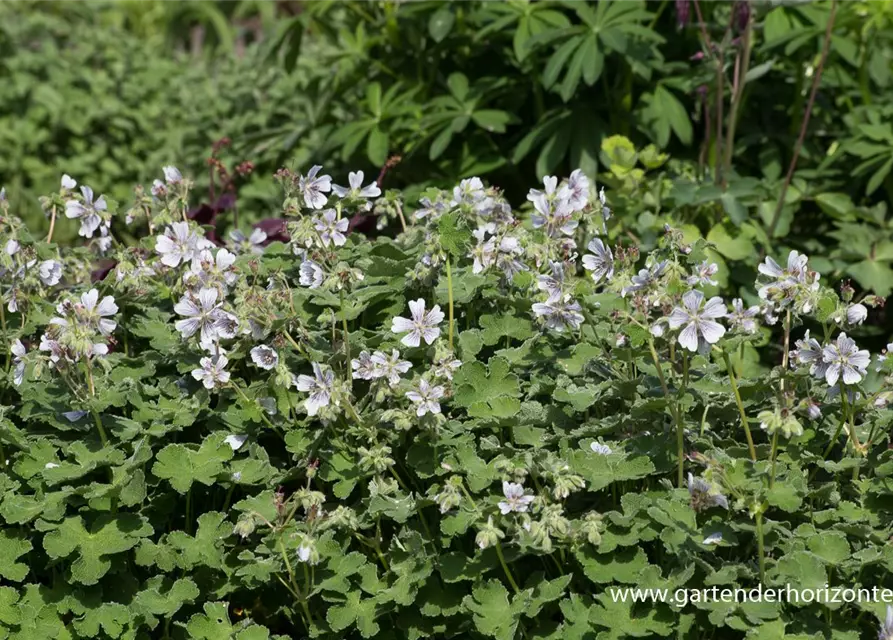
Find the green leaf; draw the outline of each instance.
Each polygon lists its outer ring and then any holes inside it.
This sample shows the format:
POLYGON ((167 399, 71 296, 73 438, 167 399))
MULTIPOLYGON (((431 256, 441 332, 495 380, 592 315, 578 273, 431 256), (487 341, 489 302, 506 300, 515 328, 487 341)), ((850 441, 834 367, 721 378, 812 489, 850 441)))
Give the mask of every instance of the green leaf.
POLYGON ((20 583, 29 574, 29 568, 27 564, 17 561, 20 557, 25 555, 33 548, 24 531, 5 528, 0 531, 0 575, 7 580, 20 583))
POLYGON ((370 162, 375 166, 383 166, 387 160, 389 148, 389 137, 388 132, 377 126, 370 131, 367 143, 367 156, 370 162))
POLYGON ((156 461, 152 468, 152 473, 157 477, 168 480, 173 488, 180 493, 186 493, 196 481, 209 487, 213 484, 219 474, 223 472, 225 463, 233 457, 233 450, 224 440, 225 436, 219 433, 204 441, 200 447, 196 450, 185 445, 175 444, 168 445, 161 450, 156 457, 156 461))
POLYGON ((377 606, 375 600, 370 598, 363 599, 361 591, 351 591, 347 597, 347 601, 343 604, 329 607, 326 613, 326 618, 333 632, 340 632, 355 625, 363 638, 370 638, 378 633, 380 628, 375 620, 377 606))
POLYGON ((521 395, 517 376, 509 372, 509 363, 503 358, 495 357, 490 359, 488 367, 477 361, 462 366, 454 375, 455 401, 458 405, 467 408, 470 416, 479 417, 490 417, 507 418, 515 414, 520 408, 520 402, 516 399, 521 395))
POLYGON ((439 43, 444 40, 451 30, 455 22, 455 16, 449 5, 444 5, 430 16, 428 23, 428 31, 434 41, 439 43))
POLYGON ((494 579, 474 585, 471 594, 463 599, 464 606, 472 615, 474 625, 478 632, 486 636, 502 640, 513 640, 524 605, 524 598, 517 598, 510 604, 507 589, 500 583, 494 579))

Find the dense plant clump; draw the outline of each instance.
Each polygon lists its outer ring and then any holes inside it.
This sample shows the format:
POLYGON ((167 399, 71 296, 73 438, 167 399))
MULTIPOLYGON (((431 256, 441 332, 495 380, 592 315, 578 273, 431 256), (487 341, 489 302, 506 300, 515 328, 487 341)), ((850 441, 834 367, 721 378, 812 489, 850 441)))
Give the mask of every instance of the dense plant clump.
POLYGON ((667 225, 647 253, 616 227, 609 197, 578 169, 564 179, 548 175, 517 209, 476 176, 409 202, 356 171, 337 184, 321 167, 277 172, 286 231, 275 238, 259 228, 221 235, 188 219, 191 181, 171 166, 127 209, 67 174, 42 204, 55 227, 72 226, 85 243, 71 248, 31 234, 0 194, 0 316, 6 353, 0 396, 0 638, 421 638, 861 638, 893 626, 881 603, 816 604, 692 602, 687 607, 613 600, 608 587, 883 586, 890 564, 890 431, 893 366, 883 353, 860 348, 861 325, 880 298, 829 289, 803 253, 766 257, 740 298, 726 299, 718 287, 715 245, 667 225), (359 215, 396 232, 368 239, 350 228, 359 215), (138 243, 121 245, 116 230, 129 225, 138 243))

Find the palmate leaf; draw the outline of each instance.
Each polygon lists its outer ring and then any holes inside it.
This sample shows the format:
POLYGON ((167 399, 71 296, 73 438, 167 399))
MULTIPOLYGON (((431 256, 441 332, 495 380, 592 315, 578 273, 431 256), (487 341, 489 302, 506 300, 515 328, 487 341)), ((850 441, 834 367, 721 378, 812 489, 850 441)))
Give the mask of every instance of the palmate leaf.
POLYGON ((102 514, 87 527, 80 516, 66 518, 60 526, 46 535, 43 542, 44 549, 51 559, 64 558, 77 554, 71 565, 72 580, 85 585, 96 584, 111 568, 111 556, 130 550, 138 544, 141 538, 147 537, 153 533, 153 528, 145 519, 133 514, 102 514))
POLYGON ((476 584, 473 588, 471 594, 463 599, 463 605, 471 613, 475 627, 481 634, 501 640, 513 640, 520 620, 528 599, 522 595, 510 602, 508 592, 502 584, 494 579, 476 584))
POLYGON ((462 366, 453 377, 456 390, 454 400, 459 406, 467 408, 470 416, 481 417, 509 418, 516 415, 520 408, 520 402, 516 399, 521 395, 517 375, 510 373, 510 365, 504 358, 493 357, 486 366, 479 362, 473 362, 462 366))
POLYGON ((333 632, 341 632, 352 626, 356 627, 362 637, 371 638, 379 632, 380 628, 375 620, 377 608, 376 600, 372 598, 363 598, 362 591, 351 591, 347 596, 347 600, 342 604, 331 606, 326 613, 326 619, 333 632))
POLYGON ((204 441, 198 449, 178 444, 167 445, 157 454, 155 463, 152 468, 152 473, 160 478, 168 480, 173 488, 180 493, 186 493, 195 482, 210 486, 224 469, 224 463, 233 458, 233 449, 224 441, 225 435, 217 433, 204 441))
POLYGON ((29 573, 28 565, 18 560, 33 548, 24 531, 5 528, 0 531, 0 575, 7 580, 20 583, 29 573))
POLYGON ((247 626, 243 625, 233 625, 230 621, 227 603, 222 602, 206 602, 203 606, 204 613, 191 616, 188 622, 184 625, 189 638, 196 640, 265 640, 270 637, 269 630, 265 627, 253 623, 247 626))

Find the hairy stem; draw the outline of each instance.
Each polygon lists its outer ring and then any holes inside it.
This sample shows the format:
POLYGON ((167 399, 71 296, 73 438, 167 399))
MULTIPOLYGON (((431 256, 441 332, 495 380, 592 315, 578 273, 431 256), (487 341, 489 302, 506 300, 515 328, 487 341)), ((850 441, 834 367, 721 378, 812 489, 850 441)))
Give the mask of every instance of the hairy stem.
POLYGON ((756 454, 752 436, 746 414, 741 397, 732 365, 727 352, 723 350, 723 356, 726 366, 738 411, 745 433, 748 445, 749 451, 752 461, 756 462, 756 454))
POLYGON ((497 539, 495 545, 495 549, 499 560, 505 574, 515 594, 519 594, 520 590, 505 560, 501 544, 497 539))
POLYGON ((448 310, 449 316, 448 326, 449 340, 449 346, 451 353, 453 350, 453 338, 454 316, 454 308, 453 287, 451 269, 451 257, 447 255, 446 266, 447 286, 448 290, 449 306, 448 310))
POLYGON ((660 363, 654 344, 653 339, 649 338, 649 349, 656 368, 660 383, 674 419, 676 427, 678 468, 677 469, 677 481, 680 488, 685 487, 684 474, 684 435, 683 426, 677 403, 671 397, 660 363))
POLYGON ((765 582, 765 563, 764 542, 763 519, 762 511, 759 511, 756 515, 756 527, 758 551, 759 575, 761 583, 765 582))

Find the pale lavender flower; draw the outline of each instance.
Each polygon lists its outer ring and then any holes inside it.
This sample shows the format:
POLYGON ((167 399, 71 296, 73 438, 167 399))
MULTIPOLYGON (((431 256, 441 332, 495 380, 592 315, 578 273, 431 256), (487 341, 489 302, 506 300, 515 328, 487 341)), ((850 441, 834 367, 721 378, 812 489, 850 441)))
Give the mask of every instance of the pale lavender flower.
POLYGON ((469 256, 473 258, 472 273, 479 274, 494 264, 496 257, 496 243, 495 238, 486 239, 487 233, 491 234, 495 232, 494 225, 488 222, 471 233, 477 240, 477 245, 470 251, 469 256))
POLYGON ((266 370, 271 370, 277 367, 279 362, 279 357, 277 352, 272 348, 266 345, 259 345, 251 349, 250 354, 252 361, 259 367, 266 370))
POLYGON ((409 302, 412 318, 408 319, 401 317, 393 317, 391 332, 396 333, 408 333, 400 340, 405 346, 418 347, 422 339, 430 346, 440 335, 439 325, 444 319, 444 314, 440 309, 439 305, 435 305, 430 311, 426 312, 424 299, 420 298, 409 302))
POLYGON ((312 289, 318 289, 323 283, 325 274, 321 267, 315 262, 311 260, 304 260, 300 266, 299 284, 312 289))
POLYGON ((576 211, 582 210, 589 203, 590 189, 590 182, 587 176, 583 173, 581 169, 576 169, 570 175, 566 186, 567 192, 566 196, 568 202, 572 209, 576 211))
POLYGON ((249 236, 246 237, 242 231, 238 230, 234 230, 229 233, 229 237, 233 244, 233 248, 236 252, 241 253, 249 252, 258 255, 264 252, 263 244, 268 238, 267 234, 262 228, 254 228, 249 236))
POLYGON ((202 342, 212 341, 216 334, 214 323, 220 316, 220 307, 217 303, 218 293, 217 289, 202 288, 196 296, 188 292, 174 307, 174 312, 186 318, 176 321, 175 326, 184 338, 190 337, 198 331, 202 332, 200 338, 202 342))
POLYGON ((46 260, 41 262, 38 268, 38 276, 45 286, 55 286, 61 280, 62 270, 62 265, 60 262, 53 260, 46 260))
POLYGON ((311 168, 306 177, 302 175, 299 180, 298 188, 302 192, 306 206, 315 209, 321 209, 326 205, 327 197, 323 194, 331 191, 331 178, 327 175, 317 176, 322 167, 320 165, 316 165, 311 168))
POLYGON ((667 260, 654 264, 647 268, 640 270, 636 276, 632 276, 631 280, 631 284, 625 287, 620 291, 623 298, 629 293, 641 290, 651 286, 662 276, 669 262, 667 260))
POLYGON ((191 230, 187 222, 176 222, 166 228, 163 235, 156 237, 155 251, 161 255, 161 262, 170 267, 176 267, 182 262, 189 262, 204 249, 209 249, 214 247, 213 243, 191 230))
POLYGON ((720 493, 714 492, 710 484, 702 478, 695 477, 690 472, 688 475, 688 487, 693 505, 698 509, 702 509, 708 507, 717 506, 729 509, 728 498, 720 493))
POLYGON ((820 419, 822 416, 820 405, 813 400, 809 398, 806 402, 807 415, 809 419, 814 421, 820 419))
POLYGON ((162 169, 166 183, 170 185, 176 184, 182 181, 182 174, 176 167, 172 166, 163 166, 162 169))
POLYGON ((823 346, 815 339, 810 337, 810 332, 808 329, 805 333, 804 338, 795 342, 796 349, 791 352, 792 359, 801 365, 810 365, 810 375, 820 378, 824 377, 827 370, 827 365, 823 359, 823 346))
POLYGON ((375 181, 365 187, 361 186, 365 175, 363 171, 349 172, 349 183, 350 187, 346 188, 338 185, 332 185, 332 191, 337 197, 342 198, 348 197, 355 198, 371 198, 381 196, 381 190, 375 181))
POLYGON ((431 386, 426 380, 421 379, 416 389, 407 392, 405 396, 416 405, 416 412, 417 416, 421 417, 429 413, 438 414, 442 411, 438 400, 443 397, 445 391, 443 385, 431 386))
POLYGON ((503 492, 505 500, 498 503, 501 514, 505 515, 511 512, 524 513, 528 511, 529 506, 534 500, 536 496, 525 494, 523 484, 503 481, 503 492))
POLYGON ((829 386, 835 386, 842 373, 843 383, 848 384, 855 384, 861 381, 870 362, 870 353, 866 350, 859 350, 854 341, 842 332, 838 337, 836 342, 824 347, 823 352, 823 360, 827 367, 825 378, 829 386))
POLYGON ((888 604, 886 608, 886 616, 878 632, 878 640, 893 640, 893 606, 888 604))
POLYGON ((9 239, 5 246, 5 252, 10 256, 14 256, 20 249, 21 245, 17 240, 13 239, 9 239))
POLYGON ((579 328, 584 318, 581 305, 566 294, 563 299, 542 303, 534 303, 531 308, 536 317, 543 319, 547 327, 560 333, 568 328, 575 330, 579 328))
POLYGON ((675 307, 668 319, 669 328, 677 329, 685 325, 677 340, 680 345, 692 352, 697 351, 701 337, 708 344, 715 344, 725 333, 725 328, 715 320, 726 316, 726 309, 721 297, 713 297, 704 305, 704 293, 693 289, 682 296, 682 307, 675 307))
POLYGON ((230 446, 233 451, 236 451, 242 447, 247 440, 247 435, 237 434, 231 434, 225 437, 224 442, 230 446))
POLYGON ((13 363, 15 367, 13 374, 13 381, 16 386, 19 386, 23 382, 25 369, 25 365, 24 358, 26 354, 26 350, 22 342, 17 338, 11 345, 10 350, 13 356, 13 363))
POLYGON ((721 532, 714 532, 706 537, 703 541, 702 544, 708 545, 712 545, 719 544, 723 541, 723 537, 721 532))
POLYGON ((67 174, 64 174, 61 179, 60 184, 60 188, 64 191, 70 191, 77 187, 77 182, 67 174))
POLYGON ((334 383, 334 373, 330 368, 323 369, 321 365, 314 362, 312 365, 314 375, 313 377, 302 374, 298 376, 295 383, 298 390, 303 392, 310 393, 309 398, 305 401, 305 405, 308 415, 313 416, 317 415, 320 408, 328 406, 330 404, 334 383))
POLYGON ((190 268, 183 276, 183 282, 193 287, 204 288, 219 288, 226 294, 228 287, 232 286, 238 278, 234 265, 236 261, 236 256, 225 248, 219 248, 215 256, 210 250, 202 250, 193 257, 190 268))
POLYGON ((460 181, 459 185, 453 188, 453 199, 456 205, 467 204, 474 204, 483 199, 486 195, 484 189, 483 183, 479 177, 471 177, 460 181))
POLYGON ((201 381, 206 389, 212 389, 218 386, 225 385, 230 379, 230 373, 224 370, 229 360, 223 355, 217 356, 205 357, 200 360, 200 368, 194 369, 191 373, 195 380, 201 381))
POLYGON ((564 263, 557 261, 549 261, 550 270, 551 274, 542 274, 537 277, 537 285, 539 289, 546 292, 548 296, 548 303, 559 299, 564 295, 565 277, 565 267, 564 263))
POLYGON ((856 303, 848 307, 846 311, 846 315, 847 323, 851 325, 861 325, 867 317, 868 313, 867 309, 864 305, 856 303))
POLYGON ((604 279, 609 280, 613 277, 614 271, 614 261, 611 249, 601 239, 595 238, 588 243, 587 248, 591 253, 583 256, 582 261, 583 265, 586 270, 592 271, 591 277, 596 283, 604 279))
POLYGON ((714 263, 710 263, 705 260, 697 267, 697 271, 687 279, 688 284, 692 286, 699 286, 710 285, 715 286, 719 283, 712 278, 718 271, 718 265, 714 263))
POLYGON ((353 379, 371 380, 378 377, 378 370, 369 352, 364 350, 359 354, 357 358, 351 361, 352 375, 353 379))
POLYGON ((453 374, 462 364, 461 360, 455 359, 452 353, 448 353, 436 362, 433 369, 435 377, 451 380, 453 379, 453 374))
POLYGON ((327 209, 323 211, 321 216, 314 219, 315 228, 318 232, 323 245, 327 247, 331 244, 338 246, 343 246, 346 242, 346 237, 344 234, 348 231, 349 223, 348 218, 336 219, 336 211, 333 209, 327 209))
MULTIPOLYGON (((62 316, 73 316, 78 324, 98 331, 104 336, 110 336, 116 327, 116 322, 109 318, 117 313, 118 309, 113 296, 105 296, 100 302, 98 290, 94 288, 80 296, 80 303, 73 303, 67 300, 58 304, 56 310, 62 316)), ((69 326, 69 319, 59 317, 51 319, 50 323, 56 325, 64 327, 69 326)))
POLYGON ((68 219, 81 219, 81 226, 78 235, 88 238, 92 237, 93 233, 98 229, 102 221, 101 213, 107 210, 107 204, 105 198, 101 196, 94 201, 94 192, 89 186, 83 185, 80 188, 84 201, 83 203, 73 200, 67 201, 65 205, 65 214, 68 219))
POLYGON ((761 310, 759 306, 752 306, 745 309, 742 299, 738 298, 732 300, 732 311, 727 316, 729 324, 731 328, 747 334, 754 334, 757 330, 757 326, 755 318, 759 315, 761 310))
POLYGON ((612 454, 612 449, 608 446, 604 444, 596 442, 592 442, 590 446, 591 449, 594 453, 605 456, 612 454))
POLYGON ((496 266, 501 270, 508 281, 512 282, 515 275, 529 268, 517 258, 525 253, 517 238, 509 236, 505 236, 499 242, 498 249, 495 260, 496 266))
POLYGON ((371 356, 371 360, 377 371, 374 377, 381 377, 387 379, 391 387, 396 386, 400 381, 401 374, 404 374, 413 366, 409 361, 401 360, 399 351, 394 349, 389 356, 378 350, 371 356))
POLYGON ((769 256, 758 267, 758 271, 771 279, 757 291, 760 299, 768 299, 771 292, 779 289, 783 292, 801 284, 808 284, 809 279, 807 266, 808 256, 800 254, 793 249, 789 254, 786 268, 783 268, 769 256))

